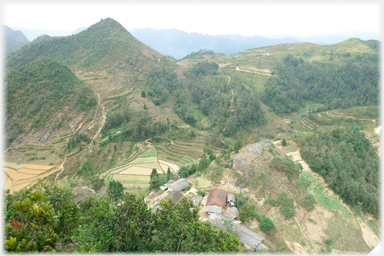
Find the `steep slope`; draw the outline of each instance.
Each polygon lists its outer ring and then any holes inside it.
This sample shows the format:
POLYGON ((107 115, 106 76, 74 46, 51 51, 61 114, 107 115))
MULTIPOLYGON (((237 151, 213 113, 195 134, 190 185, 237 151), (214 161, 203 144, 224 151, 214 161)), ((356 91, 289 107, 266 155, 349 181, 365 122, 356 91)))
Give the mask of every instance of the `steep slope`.
POLYGON ((5 42, 5 56, 9 56, 12 53, 20 49, 25 45, 29 43, 29 41, 21 31, 15 31, 10 28, 6 26, 3 26, 4 30, 5 42))
POLYGON ((46 134, 38 139, 32 140, 36 143, 44 144, 50 141, 51 133, 58 132, 61 126, 65 126, 63 122, 65 118, 69 113, 73 113, 71 117, 79 115, 86 116, 90 114, 92 109, 96 106, 97 101, 91 90, 81 81, 66 67, 51 59, 42 59, 33 62, 7 74, 5 83, 6 93, 6 132, 8 143, 12 143, 14 141, 13 145, 29 143, 28 137, 42 129, 46 134))

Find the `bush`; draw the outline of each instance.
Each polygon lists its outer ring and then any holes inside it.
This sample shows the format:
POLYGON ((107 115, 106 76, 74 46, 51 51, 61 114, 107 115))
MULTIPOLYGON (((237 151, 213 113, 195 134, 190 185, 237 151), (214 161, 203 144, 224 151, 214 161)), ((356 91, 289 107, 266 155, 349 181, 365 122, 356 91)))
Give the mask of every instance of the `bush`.
POLYGON ((185 189, 185 191, 189 191, 191 189, 191 185, 188 185, 185 189))
POLYGON ((312 194, 309 194, 305 195, 301 201, 301 205, 308 211, 310 211, 314 209, 314 205, 316 204, 316 200, 314 195, 312 194))
POLYGON ((275 227, 273 220, 268 217, 264 217, 261 221, 259 226, 262 231, 267 231, 275 227))
POLYGON ((179 177, 185 178, 189 176, 189 171, 187 167, 185 166, 181 166, 179 170, 176 172, 181 176, 179 177))
POLYGON ((206 192, 202 190, 198 190, 197 193, 199 195, 203 197, 204 197, 206 193, 204 193, 206 192))
POLYGON ((275 206, 275 199, 271 198, 268 198, 267 202, 272 206, 275 206))
POLYGON ((276 201, 280 206, 280 210, 283 215, 286 218, 284 219, 289 219, 293 217, 295 214, 295 208, 293 204, 294 203, 294 199, 287 196, 285 192, 281 192, 283 193, 278 194, 278 197, 276 201))

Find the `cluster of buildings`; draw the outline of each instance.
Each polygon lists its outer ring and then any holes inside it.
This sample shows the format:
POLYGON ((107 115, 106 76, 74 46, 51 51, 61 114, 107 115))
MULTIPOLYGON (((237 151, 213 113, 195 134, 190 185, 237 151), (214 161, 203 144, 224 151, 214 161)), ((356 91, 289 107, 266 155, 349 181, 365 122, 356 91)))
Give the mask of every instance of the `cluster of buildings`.
MULTIPOLYGON (((210 190, 206 203, 202 206, 201 210, 210 223, 220 228, 228 230, 228 224, 231 230, 239 239, 239 240, 245 247, 254 251, 259 248, 264 238, 241 224, 239 217, 239 212, 236 206, 236 197, 230 193, 229 196, 225 190, 218 188, 214 188, 210 190)), ((182 178, 176 181, 170 180, 162 186, 160 190, 152 194, 146 198, 148 205, 152 210, 153 212, 157 209, 161 207, 159 203, 161 199, 165 199, 172 198, 172 203, 177 203, 182 197, 186 196, 185 188, 190 184, 184 179, 182 178)), ((193 200, 194 206, 200 206, 200 200, 193 200)))

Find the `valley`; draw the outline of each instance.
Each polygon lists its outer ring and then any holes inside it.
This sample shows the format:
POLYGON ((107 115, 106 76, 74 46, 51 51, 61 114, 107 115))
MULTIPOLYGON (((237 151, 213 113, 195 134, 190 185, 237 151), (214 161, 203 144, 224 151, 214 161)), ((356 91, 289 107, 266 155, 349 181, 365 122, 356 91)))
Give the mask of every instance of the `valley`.
MULTIPOLYGON (((77 252, 93 252, 116 251, 107 245, 101 249, 99 237, 91 233, 98 217, 89 217, 98 212, 111 216, 118 212, 118 205, 129 197, 139 210, 140 200, 158 197, 162 192, 161 187, 171 179, 185 179, 190 187, 180 194, 190 200, 174 205, 160 201, 161 207, 182 212, 185 219, 192 218, 190 223, 208 222, 209 215, 206 211, 209 191, 218 188, 235 195, 242 225, 263 237, 262 253, 368 253, 380 243, 379 194, 380 120, 377 41, 347 40, 338 44, 322 46, 308 43, 284 44, 241 51, 233 55, 214 54, 191 54, 178 61, 163 55, 140 42, 115 20, 108 18, 75 35, 63 37, 39 38, 12 54, 6 61, 6 125, 3 173, 3 184, 8 200, 18 200, 37 187, 52 186, 42 190, 62 189, 73 196, 73 206, 90 214, 79 218, 87 228, 76 227, 60 232, 62 246, 73 246, 64 237, 77 231, 77 252), (273 221, 274 227, 267 230, 260 228, 265 216, 273 221), (196 199, 200 205, 195 213, 186 206, 196 199), (118 186, 128 196, 118 195, 118 186)), ((248 253, 254 250, 229 239, 232 251, 248 253)), ((9 203, 7 219, 17 218, 9 203)), ((156 239, 150 245, 161 251, 156 239)), ((116 236, 113 243, 126 236, 116 236)), ((145 205, 152 211, 154 203, 145 205)), ((218 242, 217 248, 227 248, 218 242)), ((223 212, 229 215, 227 206, 223 212)), ((144 209, 141 215, 148 216, 144 209)))

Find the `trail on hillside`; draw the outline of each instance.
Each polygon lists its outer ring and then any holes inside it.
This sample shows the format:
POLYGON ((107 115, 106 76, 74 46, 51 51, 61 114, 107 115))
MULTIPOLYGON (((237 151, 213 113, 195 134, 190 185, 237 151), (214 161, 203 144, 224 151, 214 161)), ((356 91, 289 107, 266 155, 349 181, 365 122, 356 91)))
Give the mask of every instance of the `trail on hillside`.
POLYGON ((66 156, 63 161, 59 167, 58 166, 59 170, 61 167, 61 171, 57 174, 53 183, 56 183, 59 176, 64 170, 64 164, 66 160, 66 156))
MULTIPOLYGON (((376 247, 380 242, 379 238, 376 235, 366 223, 362 221, 359 217, 354 215, 350 210, 348 205, 347 205, 343 202, 339 198, 328 186, 325 182, 323 178, 323 177, 316 173, 311 170, 308 165, 302 158, 300 153, 300 149, 299 148, 294 152, 290 152, 285 155, 292 156, 294 161, 298 162, 302 165, 303 169, 303 172, 311 172, 311 174, 317 177, 321 182, 324 188, 324 191, 331 195, 336 196, 339 200, 342 205, 346 208, 351 215, 352 216, 359 222, 362 233, 363 238, 367 245, 372 248, 376 247)), ((274 144, 277 148, 282 148, 281 144, 281 140, 279 141, 275 141, 274 144)))
POLYGON ((102 110, 102 113, 101 117, 100 126, 98 131, 94 136, 91 141, 90 146, 89 144, 89 149, 90 149, 93 142, 95 138, 99 135, 101 131, 104 126, 106 118, 106 112, 104 107, 101 103, 101 98, 99 93, 98 95, 98 107, 99 105, 102 110))
POLYGON ((273 77, 271 76, 275 76, 277 75, 272 75, 270 74, 257 72, 243 69, 239 69, 238 65, 236 68, 236 71, 238 71, 250 73, 262 75, 268 76, 273 77))

